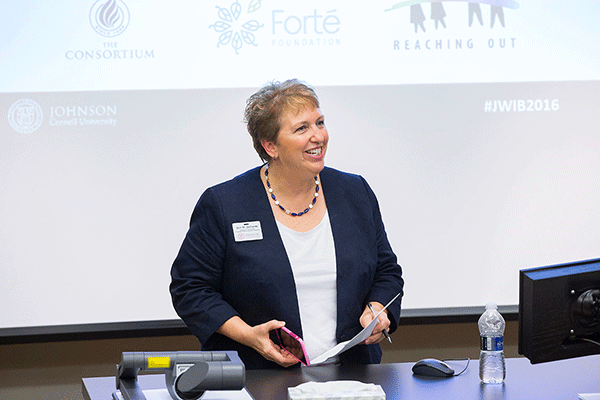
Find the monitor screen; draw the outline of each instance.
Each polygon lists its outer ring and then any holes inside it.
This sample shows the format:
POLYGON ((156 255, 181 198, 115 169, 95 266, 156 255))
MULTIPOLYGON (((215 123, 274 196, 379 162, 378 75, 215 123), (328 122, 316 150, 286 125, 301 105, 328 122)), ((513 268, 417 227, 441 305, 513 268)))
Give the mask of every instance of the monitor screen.
POLYGON ((520 270, 519 336, 519 353, 529 358, 533 364, 600 353, 600 259, 596 259, 557 265, 520 270))

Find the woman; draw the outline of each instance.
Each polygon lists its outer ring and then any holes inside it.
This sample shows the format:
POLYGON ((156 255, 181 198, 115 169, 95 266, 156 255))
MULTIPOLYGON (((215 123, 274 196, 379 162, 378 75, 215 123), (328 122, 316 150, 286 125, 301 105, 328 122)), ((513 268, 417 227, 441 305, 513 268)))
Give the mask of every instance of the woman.
MULTIPOLYGON (((233 179, 206 190, 195 207, 188 232, 172 268, 171 292, 175 309, 201 343, 203 350, 236 350, 248 369, 293 365, 299 362, 273 342, 271 332, 284 325, 305 340, 309 358, 314 358, 340 342, 350 339, 374 319, 368 303, 378 312, 403 288, 401 269, 388 242, 375 195, 362 177, 325 168, 324 161, 329 137, 314 89, 296 80, 269 84, 249 98, 245 112, 246 123, 256 151, 265 163, 233 179)), ((392 332, 396 329, 400 312, 400 297, 380 317, 371 336, 361 345, 349 349, 330 362, 351 363, 378 363, 381 359, 381 349, 377 343, 384 338, 383 330, 392 332)))

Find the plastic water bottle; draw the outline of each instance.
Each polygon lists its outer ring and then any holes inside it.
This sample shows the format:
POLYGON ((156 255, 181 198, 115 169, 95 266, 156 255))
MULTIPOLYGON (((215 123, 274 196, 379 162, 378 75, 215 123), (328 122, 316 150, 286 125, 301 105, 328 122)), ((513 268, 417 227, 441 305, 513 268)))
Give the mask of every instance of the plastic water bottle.
POLYGON ((503 383, 506 374, 504 353, 503 348, 503 338, 505 327, 505 320, 498 311, 496 303, 487 303, 486 310, 481 316, 478 323, 480 334, 480 349, 479 372, 480 378, 483 383, 503 383))

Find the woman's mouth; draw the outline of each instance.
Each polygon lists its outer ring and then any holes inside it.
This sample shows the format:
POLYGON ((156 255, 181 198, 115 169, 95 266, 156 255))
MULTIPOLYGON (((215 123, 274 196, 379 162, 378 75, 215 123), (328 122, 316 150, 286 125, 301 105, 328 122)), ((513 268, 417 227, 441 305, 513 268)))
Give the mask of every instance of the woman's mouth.
POLYGON ((317 156, 322 154, 322 150, 323 150, 322 146, 320 147, 305 151, 307 152, 305 153, 312 155, 317 156))

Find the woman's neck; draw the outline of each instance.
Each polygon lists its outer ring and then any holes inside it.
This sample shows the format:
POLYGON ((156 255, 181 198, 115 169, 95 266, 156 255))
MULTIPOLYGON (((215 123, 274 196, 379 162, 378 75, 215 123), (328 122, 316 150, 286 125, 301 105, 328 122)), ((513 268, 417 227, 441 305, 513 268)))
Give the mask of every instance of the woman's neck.
POLYGON ((306 174, 303 170, 302 174, 297 171, 287 170, 284 166, 280 165, 276 162, 271 161, 268 165, 269 182, 277 188, 278 195, 294 197, 301 196, 310 193, 314 193, 315 189, 315 175, 306 174))

